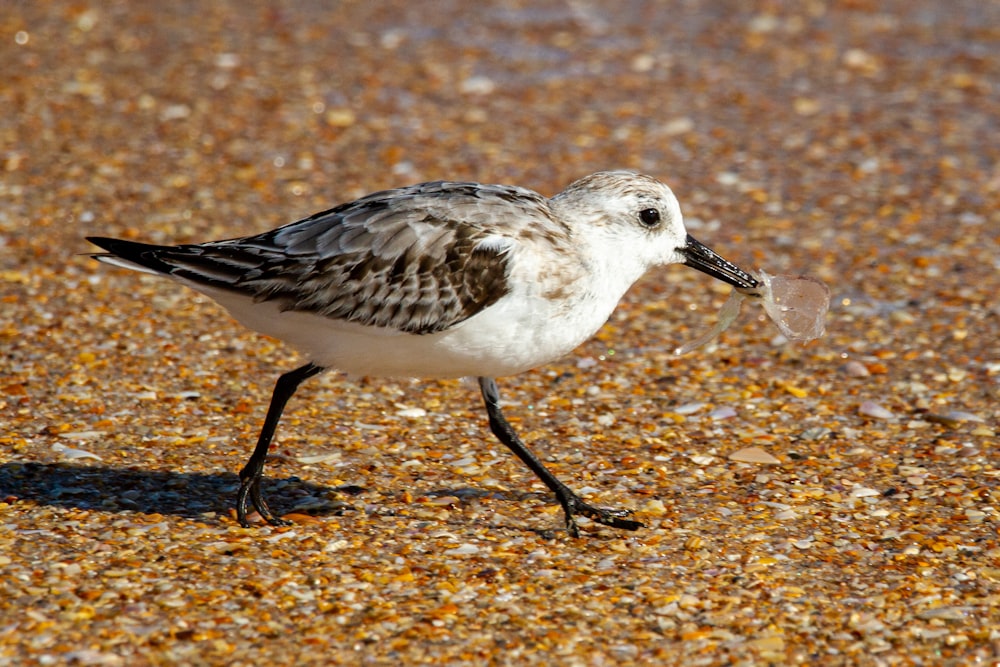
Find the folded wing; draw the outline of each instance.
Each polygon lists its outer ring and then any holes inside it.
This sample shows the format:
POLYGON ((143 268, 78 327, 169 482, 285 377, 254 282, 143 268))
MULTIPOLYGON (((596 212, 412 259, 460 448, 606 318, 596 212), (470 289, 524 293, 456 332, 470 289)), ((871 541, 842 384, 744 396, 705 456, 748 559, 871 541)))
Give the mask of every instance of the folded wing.
POLYGON ((492 305, 510 290, 507 280, 511 249, 536 225, 543 228, 553 224, 546 200, 536 193, 518 188, 467 183, 434 182, 376 193, 259 235, 195 245, 159 246, 106 238, 88 239, 109 253, 93 255, 99 260, 129 268, 171 276, 210 295, 215 289, 245 295, 253 300, 277 302, 282 310, 306 311, 326 317, 417 334, 425 334, 445 330, 492 305))

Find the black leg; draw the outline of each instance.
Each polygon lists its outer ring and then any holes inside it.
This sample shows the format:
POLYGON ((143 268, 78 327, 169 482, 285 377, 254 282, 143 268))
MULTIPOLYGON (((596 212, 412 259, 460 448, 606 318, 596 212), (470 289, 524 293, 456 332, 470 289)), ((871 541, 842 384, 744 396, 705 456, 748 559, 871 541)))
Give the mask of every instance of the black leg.
POLYGON ((499 392, 495 380, 481 376, 478 380, 488 413, 490 426, 494 435, 516 455, 554 492, 564 511, 567 530, 573 537, 578 537, 580 533, 573 515, 579 514, 587 517, 601 524, 621 529, 634 530, 642 527, 642 523, 624 518, 631 513, 626 510, 612 510, 597 508, 586 503, 567 486, 556 478, 520 439, 504 416, 499 405, 499 392))
POLYGON ((247 463, 240 473, 241 484, 236 507, 238 521, 244 528, 249 526, 247 519, 249 501, 260 515, 271 525, 285 525, 289 523, 272 514, 261 494, 261 482, 263 470, 270 444, 283 411, 288 401, 303 381, 325 370, 325 368, 309 363, 280 376, 276 383, 266 417, 255 448, 247 463))

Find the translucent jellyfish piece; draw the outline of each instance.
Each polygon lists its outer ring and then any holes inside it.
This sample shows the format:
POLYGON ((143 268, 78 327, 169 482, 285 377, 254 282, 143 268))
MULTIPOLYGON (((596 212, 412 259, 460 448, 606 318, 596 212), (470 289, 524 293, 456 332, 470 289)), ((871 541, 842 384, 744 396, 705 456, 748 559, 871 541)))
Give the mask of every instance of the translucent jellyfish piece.
POLYGON ((676 348, 673 353, 680 355, 686 354, 706 344, 728 329, 739 313, 742 302, 748 296, 733 288, 727 300, 719 310, 717 323, 708 331, 694 340, 676 348))
POLYGON ((767 314, 787 339, 797 341, 806 341, 818 338, 823 334, 830 297, 828 287, 817 279, 805 276, 770 275, 761 270, 757 277, 760 282, 759 287, 742 289, 734 288, 718 313, 718 321, 710 330, 698 338, 675 349, 677 355, 685 354, 711 341, 728 328, 738 316, 742 302, 747 298, 760 299, 767 314))
POLYGON ((761 297, 765 311, 778 328, 789 340, 806 341, 816 339, 823 335, 825 328, 825 317, 829 307, 830 293, 826 285, 817 279, 805 276, 769 275, 761 270, 759 277, 762 283, 761 297))

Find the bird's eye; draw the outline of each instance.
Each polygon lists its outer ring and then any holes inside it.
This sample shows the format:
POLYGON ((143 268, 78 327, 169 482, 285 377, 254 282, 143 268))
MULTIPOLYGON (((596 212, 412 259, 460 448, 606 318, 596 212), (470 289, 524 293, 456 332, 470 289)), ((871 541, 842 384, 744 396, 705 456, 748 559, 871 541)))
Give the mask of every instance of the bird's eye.
POLYGON ((660 221, 660 212, 654 208, 647 208, 639 212, 639 217, 643 225, 650 227, 657 225, 660 221))

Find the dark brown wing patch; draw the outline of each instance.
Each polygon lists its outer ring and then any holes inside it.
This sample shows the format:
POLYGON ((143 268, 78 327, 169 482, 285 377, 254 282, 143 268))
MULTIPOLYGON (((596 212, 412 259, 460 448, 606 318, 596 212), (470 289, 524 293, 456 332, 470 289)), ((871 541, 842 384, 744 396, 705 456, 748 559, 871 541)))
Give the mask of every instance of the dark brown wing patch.
POLYGON ((492 305, 509 291, 506 279, 507 260, 503 253, 477 246, 484 235, 459 227, 439 253, 423 254, 418 243, 411 244, 396 256, 382 256, 366 253, 336 256, 319 261, 314 271, 289 289, 273 289, 266 297, 287 300, 286 308, 316 313, 328 317, 419 334, 433 333, 447 329, 492 305))

